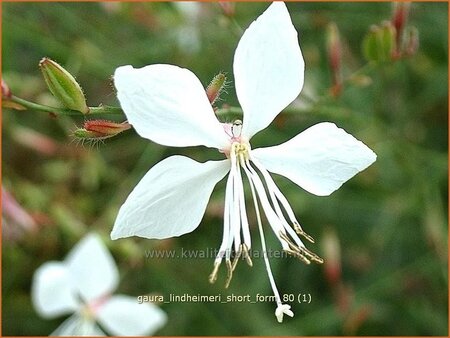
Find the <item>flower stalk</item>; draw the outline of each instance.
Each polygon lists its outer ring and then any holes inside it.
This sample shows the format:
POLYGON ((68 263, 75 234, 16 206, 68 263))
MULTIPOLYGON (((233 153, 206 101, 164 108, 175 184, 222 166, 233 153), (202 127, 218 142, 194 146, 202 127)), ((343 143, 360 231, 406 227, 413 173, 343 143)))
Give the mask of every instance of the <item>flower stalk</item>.
MULTIPOLYGON (((22 107, 20 110, 26 109, 36 111, 44 112, 49 113, 53 113, 58 116, 59 115, 80 115, 80 112, 76 110, 65 108, 54 107, 33 102, 27 100, 16 96, 12 95, 6 102, 10 102, 15 103, 18 107, 22 107)), ((119 107, 101 105, 97 107, 89 107, 89 112, 85 115, 110 114, 123 114, 123 110, 119 107)), ((11 107, 10 108, 17 109, 19 108, 11 107)))

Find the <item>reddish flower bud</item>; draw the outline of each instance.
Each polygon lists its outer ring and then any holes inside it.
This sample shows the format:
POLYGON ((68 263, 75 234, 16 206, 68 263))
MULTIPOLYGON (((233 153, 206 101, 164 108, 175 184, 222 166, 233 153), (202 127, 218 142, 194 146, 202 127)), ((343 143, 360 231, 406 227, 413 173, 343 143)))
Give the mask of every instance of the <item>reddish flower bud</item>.
POLYGON ((3 79, 1 80, 1 84, 2 98, 6 98, 7 99, 11 98, 12 95, 9 87, 3 79))
POLYGON ((102 120, 91 120, 85 122, 82 129, 80 128, 74 131, 74 137, 82 139, 104 139, 112 137, 122 132, 131 128, 131 125, 127 122, 118 123, 110 121, 102 120))
POLYGON ((342 54, 342 47, 338 28, 335 23, 330 23, 327 28, 327 42, 326 49, 327 47, 328 60, 332 75, 332 85, 333 83, 332 91, 333 96, 338 96, 342 88, 341 58, 342 54))
POLYGON ((393 58, 396 59, 400 58, 402 54, 402 44, 404 32, 406 25, 409 13, 410 4, 406 2, 396 2, 393 6, 393 12, 391 22, 395 29, 395 46, 393 54, 393 58))
POLYGON ((391 21, 396 30, 399 36, 400 35, 401 35, 406 24, 408 17, 409 13, 410 3, 406 2, 397 2, 393 4, 393 13, 391 21))
POLYGON ((212 106, 217 100, 218 100, 221 94, 224 90, 226 86, 226 77, 224 73, 220 73, 215 76, 206 89, 206 93, 209 100, 212 106))
POLYGON ((324 266, 324 270, 326 278, 331 285, 336 286, 341 278, 341 254, 340 243, 337 235, 334 230, 329 229, 324 233, 322 247, 323 245, 324 266))
POLYGON ((235 12, 235 4, 234 2, 226 1, 218 1, 219 4, 222 9, 225 16, 230 17, 234 16, 235 12))

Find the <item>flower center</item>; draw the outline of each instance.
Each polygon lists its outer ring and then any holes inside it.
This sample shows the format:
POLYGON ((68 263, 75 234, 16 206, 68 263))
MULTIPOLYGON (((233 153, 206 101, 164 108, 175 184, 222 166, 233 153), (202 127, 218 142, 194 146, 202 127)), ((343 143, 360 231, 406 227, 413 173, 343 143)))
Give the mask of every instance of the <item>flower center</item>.
POLYGON ((250 156, 249 157, 251 148, 249 143, 242 140, 238 140, 240 141, 234 141, 231 146, 230 152, 230 156, 238 161, 236 162, 239 163, 239 162, 242 157, 245 161, 249 160, 250 156))
POLYGON ((235 120, 232 124, 228 123, 224 123, 223 126, 225 131, 230 138, 230 148, 221 149, 220 152, 224 153, 227 158, 231 158, 239 164, 241 158, 245 161, 249 160, 250 156, 249 155, 251 149, 250 145, 248 141, 245 137, 241 136, 242 128, 242 120, 235 120))

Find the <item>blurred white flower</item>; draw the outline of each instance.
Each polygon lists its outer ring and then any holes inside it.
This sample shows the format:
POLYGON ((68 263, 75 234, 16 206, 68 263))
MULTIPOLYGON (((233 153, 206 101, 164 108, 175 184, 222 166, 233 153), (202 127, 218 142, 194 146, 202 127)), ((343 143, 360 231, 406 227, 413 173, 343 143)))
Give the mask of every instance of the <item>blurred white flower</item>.
POLYGON ((119 67, 115 72, 114 79, 121 105, 129 121, 141 136, 164 145, 181 147, 201 145, 216 148, 227 156, 226 160, 200 163, 183 156, 172 156, 155 165, 142 179, 121 207, 111 234, 112 239, 131 236, 162 239, 192 232, 200 223, 214 186, 229 172, 226 188, 223 239, 209 280, 214 283, 220 265, 224 258, 228 270, 227 287, 240 257, 245 258, 248 264, 253 265, 249 254, 251 240, 244 197, 243 172, 247 178, 253 197, 267 272, 277 302, 276 317, 281 323, 284 314, 294 316, 289 305, 283 304, 273 278, 267 255, 259 207, 260 203, 269 224, 284 250, 308 264, 312 261, 321 263, 322 259, 307 249, 300 238, 302 236, 313 243, 312 238, 304 232, 287 200, 270 176, 269 171, 285 176, 309 192, 321 196, 329 195, 349 179, 375 161, 376 155, 365 145, 332 123, 318 123, 281 145, 252 150, 249 142, 251 137, 268 126, 275 117, 300 94, 304 80, 304 63, 296 32, 284 2, 274 2, 244 33, 236 50, 233 64, 237 96, 244 112, 244 122, 238 120, 231 124, 221 124, 217 119, 199 80, 191 71, 170 65, 157 64, 138 69, 128 66, 119 67), (230 259, 234 247, 234 260, 230 259))
POLYGON ((172 3, 183 17, 184 21, 181 25, 176 32, 176 37, 178 45, 182 51, 188 54, 194 54, 198 52, 201 48, 201 43, 199 25, 199 20, 201 16, 202 10, 202 3, 194 1, 176 1, 172 3))
POLYGON ((32 289, 32 299, 35 309, 42 317, 53 318, 62 315, 73 314, 50 335, 55 336, 105 336, 104 332, 96 325, 97 321, 107 332, 117 336, 135 336, 152 334, 164 325, 167 321, 166 314, 154 304, 148 303, 138 304, 136 297, 121 295, 111 295, 118 285, 118 271, 111 255, 97 234, 89 234, 74 247, 63 262, 54 261, 43 264, 34 274, 32 289))

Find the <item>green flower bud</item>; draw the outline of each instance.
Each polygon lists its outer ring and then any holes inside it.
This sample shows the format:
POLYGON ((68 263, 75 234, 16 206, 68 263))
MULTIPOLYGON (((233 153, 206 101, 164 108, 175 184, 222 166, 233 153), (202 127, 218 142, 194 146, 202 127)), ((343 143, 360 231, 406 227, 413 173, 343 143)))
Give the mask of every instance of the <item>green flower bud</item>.
POLYGON ((379 58, 378 53, 378 37, 380 28, 378 26, 372 25, 369 31, 364 38, 362 46, 364 57, 369 61, 378 61, 379 58))
POLYGON ((392 60, 395 49, 395 42, 396 32, 394 26, 389 22, 384 22, 381 27, 377 26, 372 26, 369 31, 364 38, 362 47, 365 58, 369 61, 384 62, 392 60))
POLYGON ((59 64, 48 58, 44 58, 40 61, 39 65, 47 85, 52 94, 66 107, 70 109, 82 112, 83 114, 87 114, 89 111, 84 94, 80 86, 72 75, 61 66, 59 64))
POLYGON ((396 44, 395 40, 396 36, 396 32, 395 28, 392 23, 387 21, 387 22, 383 23, 381 30, 380 43, 381 61, 388 61, 392 59, 393 53, 395 49, 396 44))

